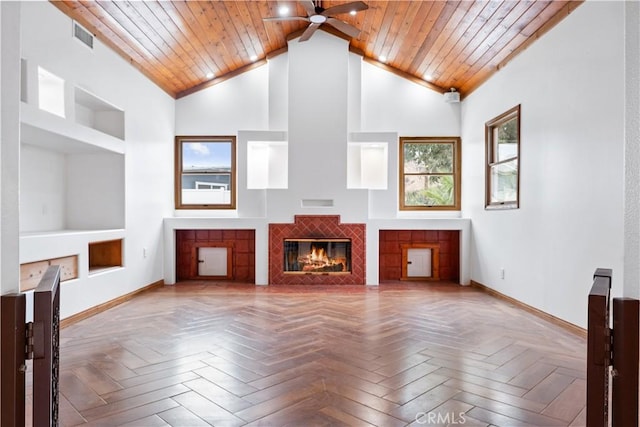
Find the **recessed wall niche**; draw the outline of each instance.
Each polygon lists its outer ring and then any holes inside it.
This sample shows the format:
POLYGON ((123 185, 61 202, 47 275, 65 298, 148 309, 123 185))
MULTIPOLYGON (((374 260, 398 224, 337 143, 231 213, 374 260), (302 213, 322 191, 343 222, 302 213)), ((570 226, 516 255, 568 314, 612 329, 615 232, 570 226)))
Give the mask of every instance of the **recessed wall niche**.
POLYGON ((65 89, 65 81, 61 78, 45 69, 39 66, 37 67, 38 79, 38 106, 40 109, 64 118, 65 116, 65 99, 64 95, 65 89))
POLYGON ((116 240, 93 242, 89 243, 88 249, 89 259, 89 273, 92 274, 123 266, 122 248, 123 240, 121 239, 116 239, 116 240))
POLYGON ((387 189, 388 167, 388 144, 384 142, 349 142, 347 152, 347 188, 358 189, 362 189, 383 190, 387 189))
POLYGON ((124 139, 125 135, 124 115, 124 111, 112 105, 106 101, 91 93, 79 87, 75 87, 74 95, 75 113, 75 121, 79 124, 86 126, 120 139, 124 139))
POLYGON ((45 148, 23 142, 21 150, 20 209, 20 231, 25 233, 66 230, 99 230, 124 228, 124 155, 105 151, 87 152, 61 151, 45 148))
POLYGON ((288 188, 288 145, 286 141, 248 141, 247 146, 247 189, 284 189, 288 188))

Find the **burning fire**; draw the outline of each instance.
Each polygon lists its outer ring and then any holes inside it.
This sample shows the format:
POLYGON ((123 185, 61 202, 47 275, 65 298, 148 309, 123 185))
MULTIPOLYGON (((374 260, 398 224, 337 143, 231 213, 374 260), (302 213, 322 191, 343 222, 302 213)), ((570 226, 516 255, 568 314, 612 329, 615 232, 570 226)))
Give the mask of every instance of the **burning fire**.
POLYGON ((312 246, 310 255, 309 256, 310 261, 314 262, 315 263, 329 264, 329 259, 324 248, 321 247, 317 248, 314 246, 312 246))
POLYGON ((340 258, 331 258, 329 257, 325 248, 321 246, 312 245, 309 253, 298 257, 298 262, 302 267, 302 271, 314 271, 328 267, 333 268, 334 266, 339 267, 341 271, 346 262, 346 259, 340 258))

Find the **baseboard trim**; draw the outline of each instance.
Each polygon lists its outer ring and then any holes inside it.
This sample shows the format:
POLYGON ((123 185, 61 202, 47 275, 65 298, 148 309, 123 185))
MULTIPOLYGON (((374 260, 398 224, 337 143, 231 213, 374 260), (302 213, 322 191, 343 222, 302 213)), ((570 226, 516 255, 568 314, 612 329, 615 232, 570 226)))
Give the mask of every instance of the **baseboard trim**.
POLYGON ((508 302, 521 309, 550 322, 582 338, 587 338, 587 330, 536 308, 522 302, 518 300, 503 294, 478 282, 471 280, 470 284, 471 286, 497 298, 508 302))
POLYGON ((160 280, 151 284, 119 297, 83 311, 64 319, 60 323, 60 327, 64 328, 71 325, 121 304, 131 299, 140 294, 164 285, 164 280, 160 280))

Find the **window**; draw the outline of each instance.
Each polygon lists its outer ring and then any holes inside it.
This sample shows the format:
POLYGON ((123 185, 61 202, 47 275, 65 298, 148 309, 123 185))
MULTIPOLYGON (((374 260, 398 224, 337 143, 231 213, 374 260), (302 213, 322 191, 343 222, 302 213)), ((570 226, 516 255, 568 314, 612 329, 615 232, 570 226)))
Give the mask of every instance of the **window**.
POLYGON ((519 170, 520 126, 520 104, 506 112, 486 123, 485 127, 486 149, 486 200, 485 205, 487 209, 519 208, 519 170))
POLYGON ((236 136, 207 136, 203 137, 177 136, 175 140, 175 191, 176 209, 235 209, 236 201, 236 173, 235 169, 236 159, 236 136))
POLYGON ((400 137, 400 210, 460 210, 460 166, 461 162, 460 149, 460 138, 454 137, 400 137))

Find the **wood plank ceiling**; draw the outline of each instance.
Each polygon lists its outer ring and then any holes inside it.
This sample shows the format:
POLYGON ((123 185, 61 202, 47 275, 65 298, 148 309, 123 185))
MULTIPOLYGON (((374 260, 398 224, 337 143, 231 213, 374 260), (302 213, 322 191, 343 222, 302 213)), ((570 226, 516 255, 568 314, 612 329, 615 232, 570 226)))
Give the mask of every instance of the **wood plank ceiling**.
MULTIPOLYGON (((291 16, 306 16, 305 9, 295 1, 63 1, 51 1, 62 11, 95 34, 97 38, 112 48, 168 93, 177 98, 211 85, 263 63, 270 56, 284 51, 287 46, 287 37, 298 33, 308 25, 305 21, 263 22, 263 17, 277 17, 281 6, 289 6, 291 16)), ((456 88, 464 96, 472 91, 521 51, 574 10, 582 1, 499 0, 479 1, 439 1, 367 1, 369 8, 353 16, 347 13, 336 17, 362 30, 359 37, 351 40, 351 50, 360 54, 367 60, 391 71, 440 91, 456 88)), ((326 8, 347 2, 324 0, 320 5, 326 8)))

